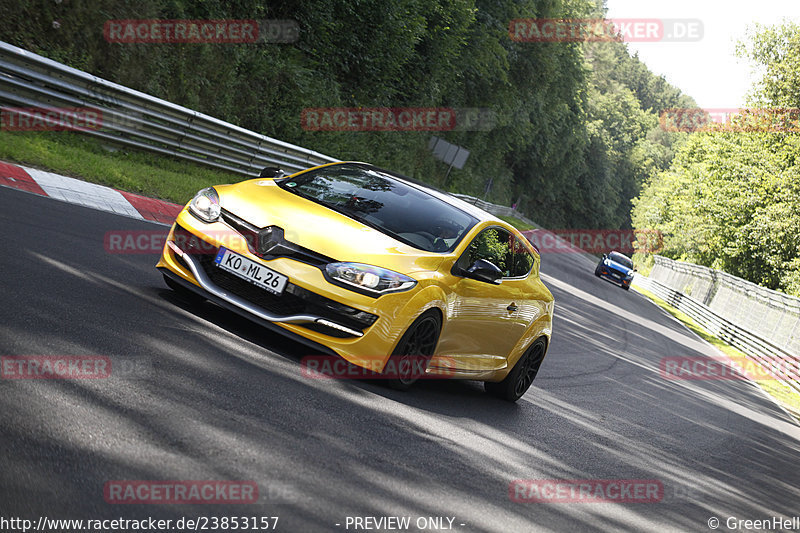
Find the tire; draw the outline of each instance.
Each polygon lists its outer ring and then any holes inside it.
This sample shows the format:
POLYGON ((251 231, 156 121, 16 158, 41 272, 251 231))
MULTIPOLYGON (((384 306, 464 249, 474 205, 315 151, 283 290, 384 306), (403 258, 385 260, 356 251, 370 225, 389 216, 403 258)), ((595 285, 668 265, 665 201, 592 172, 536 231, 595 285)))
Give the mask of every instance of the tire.
POLYGON ((600 277, 601 277, 600 270, 599 272, 599 267, 597 267, 594 272, 595 276, 600 277))
POLYGON ((534 341, 515 365, 506 378, 499 382, 484 382, 484 388, 487 393, 510 402, 515 402, 521 398, 530 387, 537 374, 546 353, 547 343, 543 336, 534 341))
POLYGON ((424 313, 414 321, 399 341, 389 360, 392 364, 390 368, 398 370, 397 377, 387 379, 388 386, 396 390, 407 390, 419 379, 419 375, 413 372, 415 360, 418 368, 420 358, 424 358, 426 367, 428 362, 435 352, 441 329, 441 320, 437 312, 430 311, 424 313), (399 375, 403 370, 410 370, 410 375, 399 375))
POLYGON ((169 288, 176 293, 178 297, 187 303, 194 305, 202 303, 205 299, 205 298, 187 288, 165 275, 163 275, 164 281, 169 288))
POLYGON ((631 288, 628 286, 623 285, 622 288, 627 291, 631 288))

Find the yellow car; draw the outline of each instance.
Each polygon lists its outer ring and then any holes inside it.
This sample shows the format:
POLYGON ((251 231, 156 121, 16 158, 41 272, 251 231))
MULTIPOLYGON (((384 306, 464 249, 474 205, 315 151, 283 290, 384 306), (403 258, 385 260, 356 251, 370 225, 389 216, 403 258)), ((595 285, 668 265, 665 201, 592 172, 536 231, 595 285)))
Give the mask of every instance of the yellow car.
POLYGON ((170 287, 185 296, 207 299, 308 345, 318 354, 343 358, 349 363, 385 375, 394 388, 406 389, 418 378, 453 378, 484 381, 487 392, 514 402, 528 390, 545 356, 550 341, 554 304, 552 295, 539 278, 540 255, 514 227, 465 202, 366 163, 344 162, 315 167, 287 176, 277 170, 267 177, 202 189, 176 217, 158 265, 170 287))

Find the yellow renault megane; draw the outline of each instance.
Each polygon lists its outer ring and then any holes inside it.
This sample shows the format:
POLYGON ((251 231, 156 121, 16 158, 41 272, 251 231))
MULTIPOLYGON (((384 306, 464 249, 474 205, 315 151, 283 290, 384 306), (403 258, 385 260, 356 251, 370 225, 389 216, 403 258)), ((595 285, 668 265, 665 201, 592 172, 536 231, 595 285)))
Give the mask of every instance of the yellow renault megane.
POLYGON ((532 384, 549 346, 554 306, 553 297, 539 277, 540 255, 514 227, 465 202, 388 171, 364 163, 344 162, 315 167, 287 176, 277 170, 267 177, 202 189, 177 216, 158 264, 169 287, 190 297, 207 299, 313 347, 316 353, 340 357, 353 364, 379 373, 394 369, 389 383, 403 390, 422 375, 403 361, 424 360, 423 376, 485 381, 485 391, 513 402, 519 399, 532 384))

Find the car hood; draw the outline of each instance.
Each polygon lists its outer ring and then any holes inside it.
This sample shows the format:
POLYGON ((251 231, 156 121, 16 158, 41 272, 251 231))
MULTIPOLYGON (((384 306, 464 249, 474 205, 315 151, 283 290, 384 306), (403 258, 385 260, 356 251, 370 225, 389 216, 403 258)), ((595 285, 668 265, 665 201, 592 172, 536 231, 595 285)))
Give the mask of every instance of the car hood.
POLYGON ((342 262, 357 262, 380 266, 405 273, 436 270, 444 259, 444 255, 417 249, 333 210, 280 188, 273 179, 255 179, 232 185, 214 186, 220 197, 221 207, 259 228, 275 225, 283 229, 286 240, 342 262))

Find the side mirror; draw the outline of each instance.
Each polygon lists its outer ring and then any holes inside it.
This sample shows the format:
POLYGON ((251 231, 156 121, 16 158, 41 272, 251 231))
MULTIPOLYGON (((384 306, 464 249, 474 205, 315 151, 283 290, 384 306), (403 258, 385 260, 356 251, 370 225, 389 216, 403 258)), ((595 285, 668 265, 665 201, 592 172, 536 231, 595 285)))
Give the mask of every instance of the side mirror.
POLYGON ((496 265, 489 261, 482 259, 478 259, 466 270, 465 275, 470 278, 487 283, 498 284, 503 276, 502 272, 496 265))
POLYGON ((603 254, 602 257, 603 260, 607 259, 607 254, 603 254))
POLYGON ((278 178, 287 175, 285 171, 278 167, 266 167, 262 169, 259 178, 278 178))

